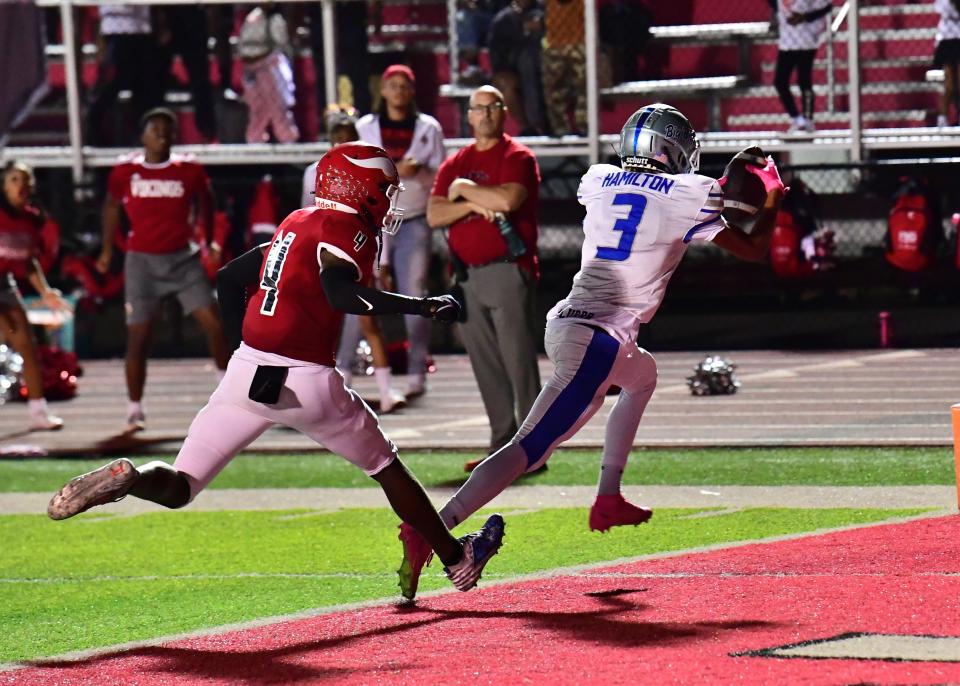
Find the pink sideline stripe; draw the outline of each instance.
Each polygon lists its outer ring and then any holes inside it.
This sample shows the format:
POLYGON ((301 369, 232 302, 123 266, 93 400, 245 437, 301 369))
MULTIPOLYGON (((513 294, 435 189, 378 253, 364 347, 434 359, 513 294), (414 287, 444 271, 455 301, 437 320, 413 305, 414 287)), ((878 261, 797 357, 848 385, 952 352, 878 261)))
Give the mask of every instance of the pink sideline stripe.
POLYGON ((741 684, 960 683, 960 663, 790 659, 735 657, 731 654, 855 632, 960 636, 960 561, 951 542, 960 536, 960 518, 953 516, 887 525, 602 568, 577 575, 499 585, 474 592, 428 598, 411 610, 385 606, 333 614, 248 630, 181 641, 83 661, 0 673, 0 683, 32 684, 171 683, 338 683, 532 683, 579 684, 737 683, 741 684))

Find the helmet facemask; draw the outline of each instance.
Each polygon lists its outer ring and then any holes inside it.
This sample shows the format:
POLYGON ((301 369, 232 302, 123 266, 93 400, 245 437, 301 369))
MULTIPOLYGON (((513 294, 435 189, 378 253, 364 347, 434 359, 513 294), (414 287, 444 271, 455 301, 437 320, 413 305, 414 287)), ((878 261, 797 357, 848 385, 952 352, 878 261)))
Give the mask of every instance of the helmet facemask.
POLYGON ((395 235, 398 231, 402 223, 405 211, 404 209, 398 206, 399 196, 404 189, 403 184, 389 184, 385 191, 385 195, 389 203, 389 207, 383 218, 381 228, 383 233, 389 235, 395 235))

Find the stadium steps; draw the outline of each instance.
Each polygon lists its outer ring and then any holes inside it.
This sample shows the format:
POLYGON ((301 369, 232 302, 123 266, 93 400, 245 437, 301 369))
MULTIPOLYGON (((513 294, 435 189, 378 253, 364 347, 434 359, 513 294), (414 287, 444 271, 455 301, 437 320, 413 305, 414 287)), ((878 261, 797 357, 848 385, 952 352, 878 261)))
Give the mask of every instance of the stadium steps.
MULTIPOLYGON (((657 3, 653 8, 659 37, 650 43, 641 78, 688 78, 740 73, 742 39, 731 27, 748 27, 748 86, 731 93, 720 102, 723 120, 731 131, 747 130, 753 126, 785 128, 787 124, 771 84, 777 51, 775 36, 764 29, 770 17, 767 5, 759 1, 736 8, 738 23, 730 23, 732 11, 728 4, 705 0, 696 0, 688 4, 657 3)), ((879 126, 916 126, 928 120, 919 113, 935 108, 940 85, 925 82, 925 73, 931 62, 937 15, 932 2, 914 4, 893 0, 884 0, 861 8, 860 19, 864 122, 879 126)), ((424 111, 433 112, 450 136, 459 130, 460 113, 456 102, 437 96, 439 85, 450 82, 446 35, 449 26, 445 0, 386 0, 382 9, 383 31, 370 34, 371 52, 411 61, 418 75, 418 101, 424 111)), ((62 46, 48 46, 48 79, 52 96, 13 133, 12 146, 34 140, 63 140, 67 129, 64 95, 65 84, 62 46)), ((601 132, 615 131, 643 99, 643 94, 617 102, 604 101, 601 105, 601 132)), ((844 114, 825 115, 827 72, 823 48, 813 70, 819 123, 829 129, 844 114)), ((835 109, 846 108, 846 26, 835 35, 833 47, 838 85, 834 101, 835 109)), ((697 127, 706 127, 707 109, 699 97, 670 97, 689 114, 697 127)), ((83 45, 83 81, 89 88, 96 80, 95 45, 83 45)), ((192 107, 175 99, 172 103, 183 120, 185 140, 191 131, 192 107)), ((232 78, 236 85, 243 65, 234 59, 232 78)), ((216 62, 211 56, 211 79, 219 83, 216 62)), ((310 62, 309 51, 300 51, 298 62, 310 62)), ((183 67, 176 61, 174 71, 185 79, 183 67)), ((483 52, 482 63, 489 66, 488 56, 483 52)))
MULTIPOLYGON (((926 124, 929 118, 929 112, 925 109, 912 110, 882 111, 866 112, 863 116, 864 127, 896 127, 900 128, 922 126, 926 124)), ((726 120, 728 131, 783 130, 787 129, 792 121, 786 113, 765 113, 760 114, 730 115, 726 120)), ((816 124, 819 129, 839 128, 844 129, 849 128, 849 112, 823 112, 816 113, 816 124)))

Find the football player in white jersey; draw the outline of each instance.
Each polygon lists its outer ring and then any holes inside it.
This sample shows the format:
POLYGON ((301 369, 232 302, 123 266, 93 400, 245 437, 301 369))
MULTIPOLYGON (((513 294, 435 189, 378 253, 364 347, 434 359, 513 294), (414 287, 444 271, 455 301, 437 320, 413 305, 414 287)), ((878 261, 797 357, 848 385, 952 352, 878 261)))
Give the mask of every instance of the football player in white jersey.
MULTIPOLYGON (((591 530, 607 531, 611 526, 644 523, 653 512, 625 501, 620 492, 622 474, 644 410, 656 386, 657 370, 653 356, 635 343, 640 325, 651 321, 662 301, 668 282, 692 241, 710 241, 738 257, 763 262, 784 188, 771 157, 765 168, 746 166, 763 181, 768 196, 749 234, 722 219, 724 181, 698 175, 699 147, 695 131, 682 113, 668 105, 654 104, 635 111, 622 129, 619 146, 621 168, 606 164, 593 165, 582 178, 577 198, 586 209, 581 267, 570 293, 548 313, 544 348, 556 368, 512 442, 483 461, 439 513, 445 524, 452 529, 494 498, 523 473, 535 471, 547 461, 555 447, 575 434, 598 411, 611 384, 622 388, 608 419, 597 497, 588 517, 591 530)), ((399 571, 401 589, 408 598, 415 593, 419 575, 430 554, 430 548, 412 528, 402 524, 400 538, 404 545, 404 559, 399 571)))

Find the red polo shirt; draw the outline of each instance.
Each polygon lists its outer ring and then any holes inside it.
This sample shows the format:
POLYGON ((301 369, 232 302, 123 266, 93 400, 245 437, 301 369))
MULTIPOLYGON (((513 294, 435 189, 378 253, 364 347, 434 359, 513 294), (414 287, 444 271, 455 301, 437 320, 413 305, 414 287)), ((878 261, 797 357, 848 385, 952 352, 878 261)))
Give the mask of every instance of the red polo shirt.
MULTIPOLYGON (((538 192, 540 180, 539 166, 531 149, 505 135, 496 145, 486 151, 477 151, 475 143, 465 147, 444 161, 439 168, 431 195, 446 197, 450 185, 457 178, 469 179, 480 185, 498 185, 511 182, 519 183, 527 189, 527 197, 523 204, 508 217, 526 245, 527 251, 518 261, 519 265, 539 278, 537 250, 538 227, 537 222, 538 192)), ((507 244, 495 224, 476 214, 471 214, 450 225, 448 241, 450 248, 456 256, 468 265, 481 265, 507 257, 507 244)))

